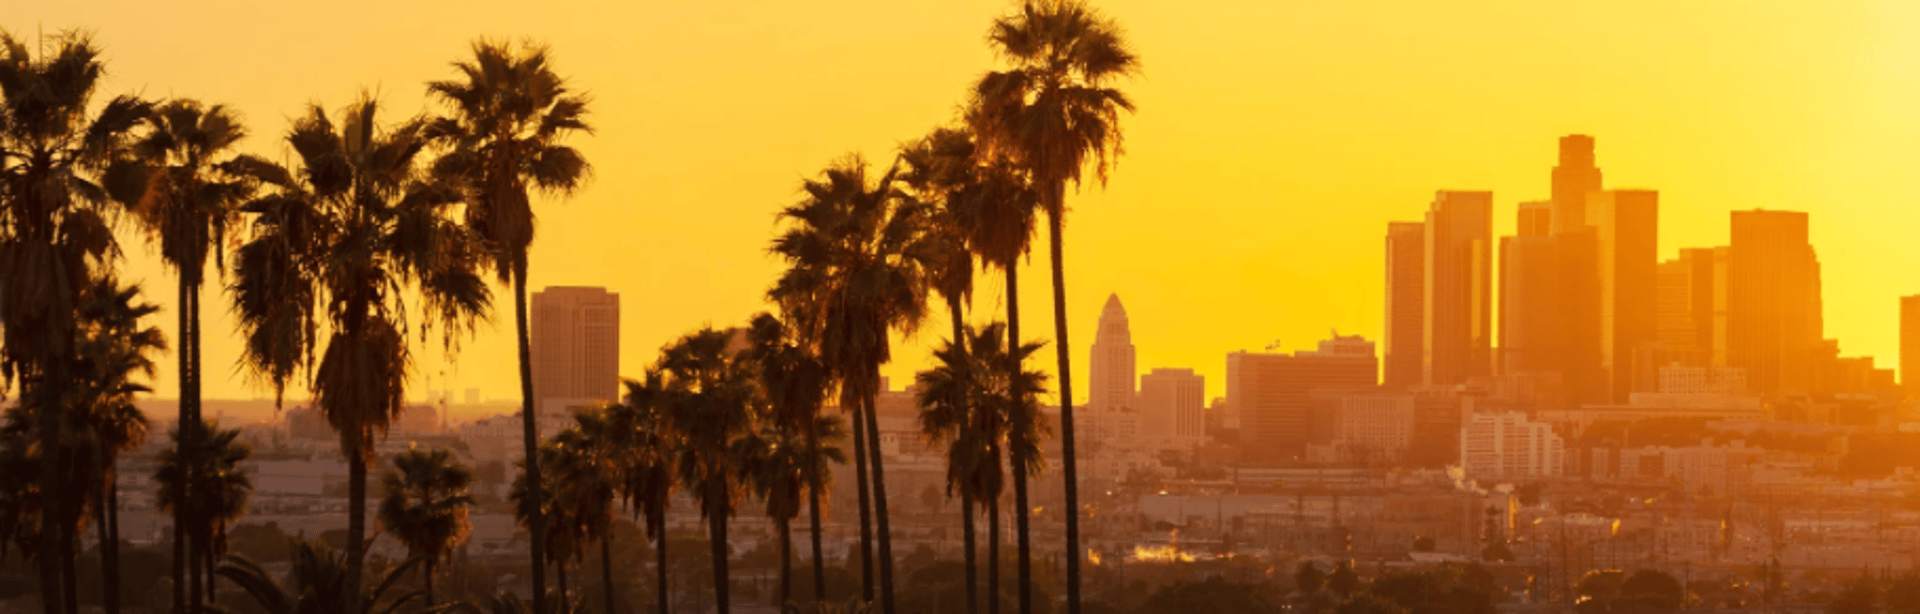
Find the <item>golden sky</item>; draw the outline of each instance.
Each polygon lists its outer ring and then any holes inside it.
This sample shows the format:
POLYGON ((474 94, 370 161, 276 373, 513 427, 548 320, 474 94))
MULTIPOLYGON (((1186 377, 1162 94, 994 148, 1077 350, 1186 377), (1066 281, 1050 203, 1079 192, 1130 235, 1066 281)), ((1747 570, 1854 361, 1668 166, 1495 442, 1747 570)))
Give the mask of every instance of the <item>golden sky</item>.
MULTIPOLYGON (((1618 0, 1587 2, 1468 1, 1330 2, 1107 0, 1098 4, 1124 26, 1146 72, 1125 86, 1141 109, 1124 123, 1128 150, 1109 187, 1070 194, 1067 257, 1078 399, 1085 399, 1085 359, 1102 302, 1116 292, 1129 310, 1140 368, 1192 367, 1207 377, 1209 396, 1224 395, 1224 354, 1279 342, 1285 350, 1309 348, 1333 329, 1378 340, 1382 327, 1383 238, 1388 220, 1419 219, 1436 188, 1494 190, 1497 234, 1511 233, 1514 203, 1545 198, 1558 135, 1593 133, 1608 187, 1648 187, 1662 191, 1660 251, 1725 244, 1731 208, 1810 210, 1827 303, 1826 336, 1840 339, 1844 353, 1897 362, 1897 296, 1920 292, 1915 169, 1920 131, 1920 5, 1902 0, 1813 2, 1618 0)), ((703 324, 731 325, 756 312, 780 265, 764 253, 778 208, 796 199, 799 182, 847 151, 889 161, 894 147, 950 119, 970 82, 995 65, 983 35, 1007 3, 877 0, 548 2, 27 2, 10 4, 0 23, 18 36, 83 26, 105 46, 110 74, 101 93, 193 97, 238 108, 255 133, 244 146, 280 160, 287 121, 311 101, 336 109, 364 88, 378 92, 392 118, 424 110, 424 81, 445 78, 475 36, 531 38, 551 43, 561 71, 593 96, 597 134, 577 142, 597 168, 596 180, 572 202, 540 202, 531 285, 602 285, 622 294, 622 373, 637 374, 667 340, 703 324)), ((446 370, 455 389, 479 387, 487 398, 517 397, 510 304, 502 292, 499 314, 446 370)), ((221 294, 208 292, 205 357, 210 399, 265 395, 232 367, 240 349, 221 294)), ((1051 336, 1051 307, 1042 238, 1022 286, 1023 330, 1051 336)), ((150 249, 130 235, 128 269, 169 312, 174 281, 150 249)), ((885 371, 899 387, 920 366, 947 322, 934 318, 885 371)), ((443 359, 423 347, 417 388, 440 387, 443 359)), ((983 277, 977 309, 1003 313, 1002 280, 983 277)), ((166 398, 176 390, 169 358, 157 387, 166 398)))

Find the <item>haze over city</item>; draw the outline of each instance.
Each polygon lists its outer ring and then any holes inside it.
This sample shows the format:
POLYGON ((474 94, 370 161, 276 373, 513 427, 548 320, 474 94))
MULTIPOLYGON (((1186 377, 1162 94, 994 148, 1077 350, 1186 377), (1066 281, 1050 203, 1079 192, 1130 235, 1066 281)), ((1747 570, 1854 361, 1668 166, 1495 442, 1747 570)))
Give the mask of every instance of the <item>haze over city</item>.
MULTIPOLYGON (((1853 352, 1892 363, 1897 327, 1893 297, 1919 290, 1903 272, 1920 265, 1903 232, 1920 220, 1903 181, 1907 144, 1920 137, 1920 120, 1908 112, 1920 98, 1920 43, 1904 29, 1920 9, 1899 1, 1792 4, 1622 2, 1558 5, 1482 2, 1242 3, 1180 4, 1114 1, 1144 68, 1129 90, 1142 109, 1128 120, 1125 155, 1108 189, 1077 192, 1067 259, 1076 263, 1070 314, 1091 318, 1109 292, 1126 296, 1145 367, 1187 365, 1210 377, 1208 396, 1221 396, 1224 352, 1268 346, 1307 350, 1331 327, 1377 340, 1381 334, 1380 223, 1422 212, 1434 189, 1492 190, 1499 211, 1548 196, 1541 162, 1552 158, 1558 134, 1594 134, 1612 185, 1661 190, 1661 258, 1683 247, 1726 243, 1728 209, 1772 208, 1811 212, 1828 304, 1848 306, 1848 318, 1829 318, 1826 332, 1853 352)), ((764 250, 775 211, 795 200, 798 178, 848 150, 882 161, 897 144, 952 116, 965 87, 993 60, 977 24, 1003 10, 999 1, 948 3, 731 3, 555 4, 536 12, 509 5, 423 4, 296 13, 291 7, 209 4, 39 3, 0 18, 16 34, 81 26, 100 36, 111 64, 101 91, 191 95, 236 108, 255 130, 240 148, 280 158, 276 128, 310 101, 332 106, 367 88, 400 115, 423 108, 421 82, 448 76, 448 63, 474 36, 527 37, 551 43, 562 70, 595 99, 596 135, 578 143, 601 170, 581 194, 542 218, 530 273, 533 285, 604 285, 624 295, 623 365, 645 365, 659 346, 694 325, 737 321, 763 306, 762 291, 780 267, 764 250)), ((486 398, 513 399, 510 335, 486 334, 468 342, 450 375, 455 391, 478 386, 486 398)), ((225 310, 209 310, 207 399, 248 399, 267 394, 231 369, 240 348, 225 310)), ((923 367, 938 333, 912 337, 884 373, 897 383, 923 367)), ((158 282, 166 277, 150 247, 128 248, 128 276, 158 282)), ((431 359, 419 367, 410 395, 437 387, 441 368, 431 359)), ((975 301, 989 310, 1004 299, 993 283, 975 301)), ((156 389, 169 398, 174 370, 162 368, 156 389)), ((1046 301, 1026 301, 1031 319, 1051 314, 1046 301)), ((1512 234, 1512 217, 1495 215, 1495 235, 1512 234)), ((1044 294, 1045 275, 1028 275, 1029 295, 1044 294)), ((490 332, 510 331, 510 320, 493 319, 490 332)), ((171 310, 171 293, 150 299, 171 310)))
POLYGON ((0 614, 628 614, 632 612, 1254 614, 1908 614, 1920 609, 1920 305, 1911 168, 1920 119, 1920 6, 1904 3, 1608 2, 1163 3, 1140 0, 972 0, 956 3, 360 3, 331 5, 94 3, 29 6, 0 20, 0 614))

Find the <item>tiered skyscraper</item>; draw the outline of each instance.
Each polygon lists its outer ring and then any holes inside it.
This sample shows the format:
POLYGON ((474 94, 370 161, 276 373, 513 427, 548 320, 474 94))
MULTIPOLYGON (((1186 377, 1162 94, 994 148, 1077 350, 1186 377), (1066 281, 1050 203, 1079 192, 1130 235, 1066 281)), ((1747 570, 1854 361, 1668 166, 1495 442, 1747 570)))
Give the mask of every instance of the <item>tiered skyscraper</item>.
POLYGON ((537 408, 552 400, 567 402, 619 399, 619 295, 597 287, 547 287, 531 296, 530 334, 534 391, 537 408))
POLYGON ((1131 341, 1129 321, 1125 309, 1115 293, 1104 305, 1092 349, 1089 366, 1091 388, 1088 403, 1090 412, 1097 414, 1129 407, 1134 403, 1136 370, 1136 350, 1131 341))

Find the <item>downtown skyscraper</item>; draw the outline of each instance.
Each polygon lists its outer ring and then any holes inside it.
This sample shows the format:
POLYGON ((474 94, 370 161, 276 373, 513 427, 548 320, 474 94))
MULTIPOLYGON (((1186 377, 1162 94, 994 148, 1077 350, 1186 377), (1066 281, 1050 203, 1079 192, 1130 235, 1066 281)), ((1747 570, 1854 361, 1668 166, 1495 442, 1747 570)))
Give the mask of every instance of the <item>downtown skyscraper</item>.
POLYGON ((1492 192, 1480 191, 1455 191, 1439 190, 1426 215, 1423 290, 1422 384, 1426 386, 1448 386, 1464 383, 1468 378, 1489 375, 1492 367, 1492 192))
POLYGON ((1732 212, 1727 285, 1728 316, 1726 345, 1728 365, 1745 369, 1748 383, 1755 391, 1767 394, 1806 394, 1815 392, 1816 357, 1824 344, 1819 263, 1808 237, 1808 214, 1804 212, 1753 210, 1732 212))

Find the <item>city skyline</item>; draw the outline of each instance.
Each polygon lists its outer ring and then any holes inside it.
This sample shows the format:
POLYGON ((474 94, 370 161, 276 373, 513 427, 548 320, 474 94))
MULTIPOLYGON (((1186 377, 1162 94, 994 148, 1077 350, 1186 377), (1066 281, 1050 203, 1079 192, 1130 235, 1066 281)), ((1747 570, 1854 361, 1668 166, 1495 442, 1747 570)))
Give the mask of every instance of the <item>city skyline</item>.
MULTIPOLYGON (((1330 327, 1382 340, 1379 224, 1415 215, 1436 189, 1493 190, 1495 237, 1513 234, 1514 205, 1551 197, 1540 166, 1553 155, 1551 136, 1578 133, 1600 137, 1608 176, 1661 190, 1659 258, 1728 240, 1727 210, 1760 208, 1809 211, 1829 309, 1851 312, 1826 324, 1847 351, 1892 365, 1897 355, 1897 297, 1919 291, 1895 272, 1920 266, 1896 230, 1920 222, 1920 212, 1900 205, 1901 155, 1920 123, 1904 112, 1920 94, 1907 59, 1920 52, 1903 28, 1920 8, 1890 2, 1828 7, 1634 4, 1582 7, 1401 3, 1184 10, 1150 3, 1112 2, 1149 64, 1134 93, 1147 111, 1130 120, 1127 155, 1110 189, 1076 195, 1074 226, 1073 356, 1084 356, 1093 338, 1088 317, 1111 292, 1129 297, 1140 364, 1190 366, 1208 378, 1208 398, 1223 395, 1223 352, 1281 344, 1307 350, 1330 327), (1462 63, 1484 69, 1466 86, 1439 75, 1462 63), (1248 71, 1220 65, 1220 57, 1269 58, 1248 71), (1737 10, 1743 28, 1718 27, 1737 10)), ((793 199, 797 177, 852 148, 876 157, 951 114, 954 100, 990 59, 976 25, 1004 8, 997 1, 934 6, 887 6, 889 28, 881 32, 850 16, 872 9, 852 3, 799 7, 769 6, 743 22, 712 6, 643 7, 626 19, 568 20, 585 6, 531 17, 498 11, 457 11, 450 17, 429 7, 390 7, 379 21, 330 16, 289 20, 278 6, 206 11, 210 18, 157 39, 143 24, 165 21, 163 8, 110 3, 35 5, 0 23, 22 33, 84 24, 105 43, 112 69, 102 91, 188 94, 229 103, 259 127, 241 147, 280 158, 275 127, 309 101, 336 106, 363 88, 378 92, 393 112, 420 108, 419 81, 449 76, 447 63, 475 34, 545 39, 605 111, 598 136, 581 141, 591 157, 634 172, 602 174, 581 196, 542 220, 531 285, 600 285, 623 293, 622 363, 630 375, 662 345, 693 325, 738 321, 764 306, 759 293, 778 267, 762 253, 765 219, 793 199), (755 108, 698 102, 734 99, 732 81, 773 79, 755 108), (676 55, 690 36, 714 45, 691 59, 676 55), (337 33, 323 41, 297 34, 311 26, 337 33), (289 49, 285 57, 243 51, 261 47, 289 49), (888 88, 847 87, 884 77, 888 88), (827 70, 832 86, 805 82, 827 70), (632 263, 597 273, 596 262, 632 263), (405 31, 411 39, 369 46, 405 31), (751 228, 730 236, 707 228, 751 228)), ((513 397, 511 319, 496 317, 447 372, 455 391, 478 386, 486 399, 513 397)), ((207 311, 208 398, 265 397, 231 368, 239 347, 224 309, 207 311)), ((884 371, 893 382, 907 382, 946 328, 936 316, 884 371)), ((129 241, 129 279, 171 281, 149 248, 129 241)), ((441 371, 436 352, 423 352, 415 388, 441 371)), ((991 280, 975 301, 989 311, 1003 299, 991 280)), ((1024 319, 1041 322, 1052 306, 1030 299, 1024 319)), ((171 397, 173 370, 164 368, 154 388, 171 397)), ((1044 296, 1045 275, 1027 275, 1030 296, 1044 296)), ((157 291, 151 299, 170 310, 173 297, 157 291)), ((1035 361, 1052 364, 1050 346, 1035 361)))

